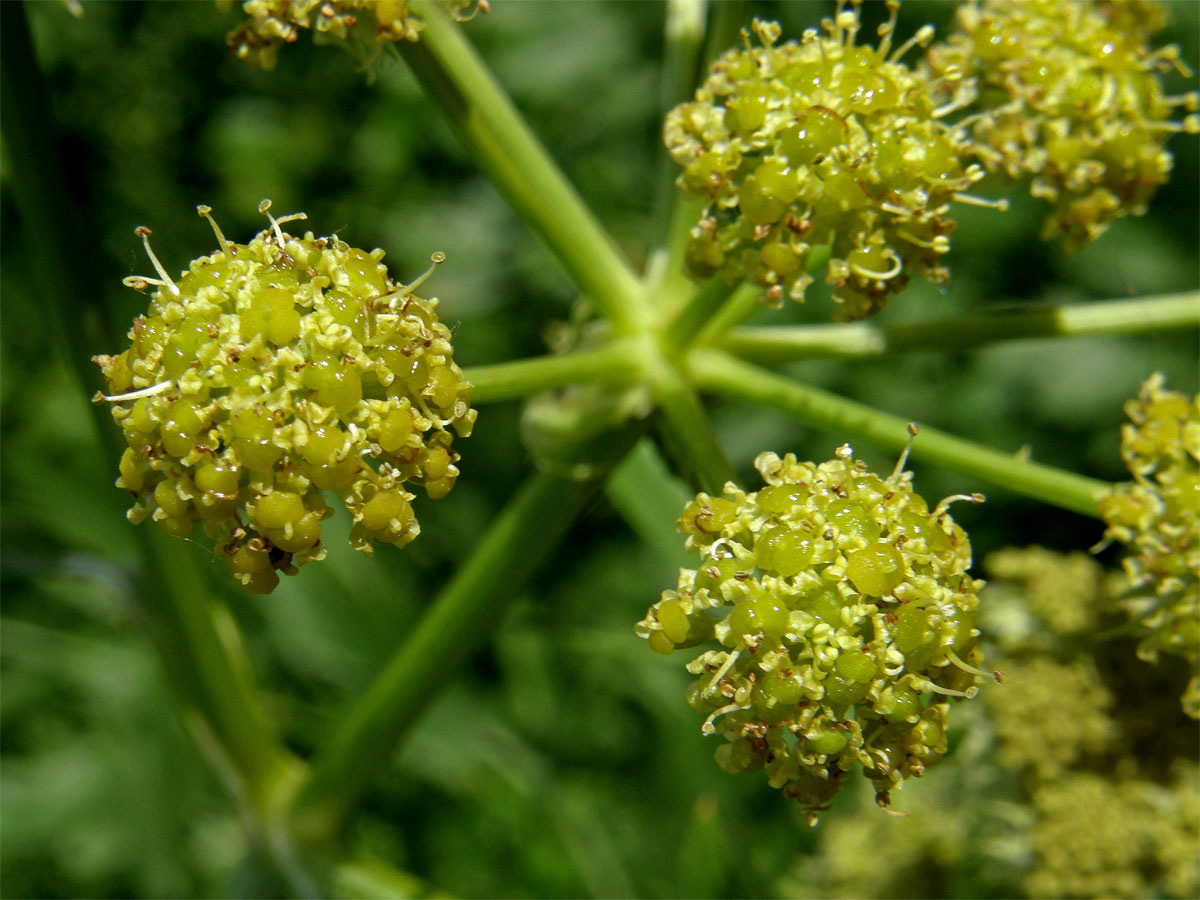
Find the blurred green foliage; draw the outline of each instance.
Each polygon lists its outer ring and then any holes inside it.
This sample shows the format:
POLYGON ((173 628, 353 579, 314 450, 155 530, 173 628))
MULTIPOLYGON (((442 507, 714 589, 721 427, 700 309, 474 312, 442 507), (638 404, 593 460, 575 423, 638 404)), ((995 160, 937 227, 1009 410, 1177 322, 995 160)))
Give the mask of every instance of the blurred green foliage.
MULTIPOLYGON (((840 882, 836 861, 812 855, 832 828, 848 835, 861 797, 843 796, 815 830, 760 780, 724 775, 681 696, 688 677, 679 665, 648 652, 631 627, 670 582, 676 560, 637 539, 608 503, 596 504, 549 570, 513 602, 482 654, 459 674, 381 773, 353 839, 368 853, 417 876, 406 888, 473 896, 1010 896, 1019 891, 1021 861, 988 868, 945 849, 972 827, 1003 840, 1011 829, 985 809, 898 823, 865 809, 868 847, 888 846, 906 828, 947 867, 894 876, 890 883, 840 882)), ((89 243, 73 260, 106 310, 112 350, 145 300, 119 281, 146 268, 133 226, 147 224, 169 271, 210 250, 213 236, 193 208, 207 202, 228 236, 245 239, 262 226, 256 204, 270 196, 278 213, 304 209, 314 230, 385 249, 397 278, 417 275, 434 249, 449 255, 432 283, 464 367, 542 353, 547 325, 568 317, 575 297, 555 263, 478 173, 402 64, 384 64, 371 80, 343 54, 302 41, 285 49, 275 72, 248 71, 225 50, 223 37, 236 20, 208 3, 87 3, 79 20, 58 3, 29 4, 36 49, 53 97, 75 226, 89 243)), ((101 380, 79 384, 49 323, 27 231, 10 192, 22 173, 4 159, 1 205, 3 288, 0 371, 3 652, 0 891, 6 896, 207 896, 263 892, 242 865, 243 843, 235 812, 173 705, 132 589, 134 554, 115 469, 96 436, 86 402, 101 380)), ((422 537, 406 550, 363 557, 345 545, 346 519, 331 524, 329 558, 262 599, 238 594, 204 550, 180 542, 228 596, 288 745, 309 752, 346 700, 364 687, 500 508, 528 465, 518 440, 518 407, 485 406, 474 436, 463 444, 463 478, 446 500, 424 504, 422 537)), ((1156 368, 1176 390, 1196 392, 1195 333, 1016 343, 969 353, 928 353, 856 363, 816 362, 793 366, 795 377, 1010 451, 1029 444, 1036 459, 1108 480, 1124 477, 1117 451, 1122 402, 1156 368)), ((498 2, 468 32, 549 149, 636 266, 647 258, 661 117, 656 107, 663 11, 659 3, 498 2)), ((884 315, 892 323, 1011 304, 1076 301, 1194 289, 1198 280, 1197 141, 1175 139, 1176 174, 1146 218, 1120 220, 1100 242, 1071 258, 1035 241, 1041 208, 1016 190, 1008 214, 963 209, 946 288, 917 284, 884 315)), ((985 506, 956 512, 980 555, 1008 544, 1086 549, 1101 535, 1099 523, 996 491, 985 506)), ((721 408, 717 417, 725 447, 744 476, 763 448, 824 460, 841 439, 757 410, 721 408)), ((896 795, 937 795, 953 807, 959 781, 990 764, 964 716, 951 745, 974 767, 940 770, 896 795)), ((796 35, 830 7, 808 3, 750 6, 796 35)), ((1199 63, 1200 5, 1172 5, 1184 58, 1199 63)), ((829 298, 817 289, 807 306, 760 314, 761 323, 826 320, 829 298)), ((978 488, 952 473, 920 469, 916 483, 927 497, 978 488)), ((947 4, 906 2, 900 32, 950 16, 947 4)), ((863 446, 858 453, 886 472, 890 456, 863 446)))

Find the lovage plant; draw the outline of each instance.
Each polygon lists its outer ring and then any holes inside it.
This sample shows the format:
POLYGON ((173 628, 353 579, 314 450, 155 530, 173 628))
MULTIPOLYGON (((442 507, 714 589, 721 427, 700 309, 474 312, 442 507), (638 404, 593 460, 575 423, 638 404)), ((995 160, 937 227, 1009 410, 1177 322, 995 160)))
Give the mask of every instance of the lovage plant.
MULTIPOLYGON (((508 15, 551 30, 556 16, 645 17, 661 9, 421 0, 250 1, 204 11, 227 34, 222 79, 321 110, 278 130, 254 103, 201 137, 224 197, 190 196, 210 235, 184 252, 177 210, 136 229, 153 274, 127 274, 120 317, 82 299, 98 292, 56 166, 48 102, 20 4, 4 4, 5 133, 10 183, 78 378, 94 396, 95 424, 132 527, 104 504, 118 495, 98 476, 77 489, 103 507, 103 530, 141 560, 118 588, 149 625, 185 722, 234 800, 243 833, 228 856, 245 855, 232 891, 390 897, 446 887, 464 894, 861 895, 934 892, 915 872, 946 869, 941 890, 1038 896, 1195 895, 1200 862, 1185 849, 1200 827, 1195 728, 1200 637, 1200 413, 1190 379, 1200 312, 1193 257, 1183 266, 1185 291, 1082 302, 1005 303, 989 251, 1003 233, 1016 254, 1068 267, 1146 216, 1200 127, 1184 53, 1156 37, 1169 16, 1156 2, 971 0, 959 6, 802 4, 756 19, 742 3, 669 0, 656 111, 658 201, 636 229, 608 228, 585 200, 615 202, 579 165, 580 193, 555 162, 574 139, 552 75, 574 58, 503 33, 508 15), (1082 368, 1090 351, 1071 339, 1143 335, 1184 345, 1122 365, 1120 385, 1043 378, 1045 359, 1082 368), (1087 448, 1053 445, 1070 420, 1021 423, 1020 391, 1061 412, 1095 392, 1087 448), (511 254, 473 281, 470 254, 506 237, 487 215, 521 220, 551 258, 511 254), (486 63, 555 101, 534 130, 486 63), (1001 374, 970 364, 1016 339, 1047 338, 1001 374), (1086 834, 1109 801, 1128 825, 1089 855, 1086 834), (437 178, 475 185, 477 171, 495 188, 471 193, 452 222, 437 178), (384 250, 362 237, 353 213, 375 210, 384 250), (852 829, 895 852, 853 855, 852 829), (673 843, 669 864, 646 853, 650 835, 673 843), (328 199, 365 171, 356 203, 328 199), (328 162, 304 159, 305 141, 327 142, 328 162), (464 846, 500 849, 463 868, 464 846), (457 795, 464 815, 443 816, 439 803, 457 795), (942 15, 939 27, 910 19, 912 9, 942 15), (488 307, 508 279, 512 305, 488 307), (944 353, 940 369, 904 355, 944 353)), ((600 113, 597 158, 649 196, 637 153, 625 161, 600 113)), ((162 5, 156 27, 202 13, 194 5, 162 5)), ((582 25, 550 34, 618 51, 582 25)), ((110 865, 148 894, 149 876, 125 860, 110 865)))

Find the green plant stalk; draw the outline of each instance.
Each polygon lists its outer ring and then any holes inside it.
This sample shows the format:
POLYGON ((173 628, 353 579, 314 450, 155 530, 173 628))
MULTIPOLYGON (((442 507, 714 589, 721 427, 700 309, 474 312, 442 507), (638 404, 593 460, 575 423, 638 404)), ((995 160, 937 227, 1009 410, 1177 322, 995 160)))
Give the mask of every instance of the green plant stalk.
POLYGON ((486 403, 516 399, 582 382, 626 385, 635 382, 641 371, 631 339, 616 339, 598 348, 496 364, 470 367, 464 370, 464 377, 472 383, 471 402, 486 403))
POLYGON ((715 343, 722 349, 760 364, 776 364, 818 358, 865 358, 900 352, 962 349, 1006 340, 1129 334, 1200 327, 1200 291, 1129 300, 1114 300, 1075 305, 1009 309, 937 321, 887 326, 866 322, 843 324, 739 328, 715 343))
POLYGON ((720 310, 724 308, 732 292, 731 286, 719 277, 714 277, 693 293, 663 329, 660 341, 665 353, 670 357, 678 357, 679 353, 687 349, 720 310))
MULTIPOLYGON (((658 221, 663 249, 659 260, 661 267, 649 300, 657 309, 670 315, 677 311, 680 300, 690 295, 690 280, 684 270, 685 255, 692 229, 700 219, 706 204, 705 200, 688 194, 675 185, 679 169, 660 143, 658 186, 658 221)), ((697 24, 694 17, 701 15, 699 34, 704 35, 703 8, 697 11, 688 0, 677 0, 675 5, 688 30, 686 67, 682 51, 674 61, 670 55, 672 44, 672 9, 668 10, 667 33, 668 54, 664 72, 664 91, 660 110, 663 117, 675 106, 692 98, 697 81, 703 78, 712 62, 736 42, 746 19, 748 4, 741 0, 719 0, 714 6, 702 49, 692 43, 697 24)))
MULTIPOLYGON (((720 494, 726 482, 736 479, 736 474, 716 438, 699 397, 677 367, 668 362, 655 346, 643 355, 644 376, 665 419, 664 438, 691 470, 692 476, 702 490, 711 494, 720 494)), ((647 336, 648 343, 654 339, 647 336)))
MULTIPOLYGON (((275 738, 260 699, 238 631, 227 610, 203 593, 204 575, 173 540, 151 525, 135 529, 144 573, 138 597, 150 616, 150 628, 172 683, 211 739, 208 751, 239 799, 260 813, 291 761, 275 738)), ((79 218, 64 191, 64 179, 49 117, 50 102, 31 44, 23 3, 0 3, 0 88, 4 110, 3 133, 14 175, 10 182, 24 226, 32 232, 36 268, 48 299, 57 312, 48 324, 57 330, 81 389, 97 380, 87 361, 96 353, 116 345, 103 322, 97 291, 81 273, 99 269, 87 254, 93 242, 79 229, 79 218)), ((106 410, 94 406, 92 417, 99 443, 115 464, 124 446, 106 410)))
MULTIPOLYGON (((355 805, 388 763, 397 744, 410 725, 469 655, 493 635, 504 607, 551 556, 577 516, 602 485, 606 472, 598 472, 592 479, 573 480, 546 473, 533 474, 500 513, 470 557, 434 601, 427 614, 343 720, 331 731, 332 737, 316 754, 310 778, 298 793, 293 815, 294 830, 302 841, 324 842, 340 833, 355 805)), ((636 429, 612 435, 623 456, 638 435, 636 429)))
MULTIPOLYGON (((661 120, 675 106, 691 97, 696 82, 704 38, 707 0, 667 0, 665 7, 664 42, 664 57, 660 87, 659 112, 661 120)), ((678 241, 675 220, 680 214, 675 178, 677 168, 660 141, 657 163, 657 179, 656 216, 660 230, 658 243, 668 248, 668 258, 677 258, 674 245, 678 241)))
POLYGON ((400 52, 490 180, 502 192, 515 211, 540 235, 582 292, 586 294, 619 334, 634 331, 646 320, 647 311, 642 304, 643 291, 638 280, 576 192, 531 131, 455 22, 435 3, 425 0, 411 0, 409 8, 425 22, 420 42, 399 42, 400 52))
MULTIPOLYGON (((688 366, 693 382, 703 389, 776 408, 809 423, 827 429, 844 438, 863 439, 900 451, 909 440, 907 420, 790 380, 718 351, 698 350, 689 355, 688 366)), ((931 461, 967 475, 1062 508, 1099 518, 1098 497, 1111 488, 1110 484, 1021 459, 929 427, 922 427, 913 445, 912 458, 931 461)))

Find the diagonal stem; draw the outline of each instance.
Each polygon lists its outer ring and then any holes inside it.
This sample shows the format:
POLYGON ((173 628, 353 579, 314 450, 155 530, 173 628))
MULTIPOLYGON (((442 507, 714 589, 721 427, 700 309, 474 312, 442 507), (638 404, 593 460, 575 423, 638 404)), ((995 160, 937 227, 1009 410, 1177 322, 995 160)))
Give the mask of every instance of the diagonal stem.
MULTIPOLYGON (((319 841, 340 832, 357 803, 387 764, 395 747, 408 728, 472 652, 491 637, 506 605, 554 552, 582 510, 603 485, 607 470, 583 481, 545 473, 534 474, 521 487, 493 523, 473 553, 438 596, 426 615, 341 723, 332 729, 332 739, 316 754, 310 780, 299 790, 293 818, 300 838, 319 841)), ((615 458, 620 458, 632 446, 639 429, 633 428, 611 435, 615 458)))
POLYGON ((1007 340, 1125 334, 1200 327, 1200 292, 1190 292, 1129 300, 1114 300, 1084 304, 1015 308, 937 321, 895 325, 881 325, 871 322, 798 326, 739 328, 717 343, 720 348, 741 357, 766 365, 818 358, 863 358, 898 352, 961 349, 1007 340))
MULTIPOLYGON (((798 383, 717 351, 697 350, 689 358, 689 369, 694 383, 704 389, 779 409, 807 422, 852 438, 862 438, 900 451, 908 442, 908 421, 861 404, 798 383)), ((1098 497, 1112 488, 1107 483, 1018 458, 929 427, 922 427, 911 452, 914 459, 924 459, 1050 504, 1098 518, 1098 497)))
POLYGON ((636 330, 646 320, 642 287, 605 232, 532 132, 459 28, 435 2, 410 0, 410 8, 425 21, 419 42, 400 42, 400 52, 483 170, 517 212, 546 243, 572 279, 620 334, 636 330))
POLYGON ((597 382, 622 385, 634 382, 640 373, 640 366, 628 339, 617 339, 597 348, 500 363, 470 367, 464 370, 464 376, 472 385, 472 401, 477 404, 515 399, 581 382, 597 382))

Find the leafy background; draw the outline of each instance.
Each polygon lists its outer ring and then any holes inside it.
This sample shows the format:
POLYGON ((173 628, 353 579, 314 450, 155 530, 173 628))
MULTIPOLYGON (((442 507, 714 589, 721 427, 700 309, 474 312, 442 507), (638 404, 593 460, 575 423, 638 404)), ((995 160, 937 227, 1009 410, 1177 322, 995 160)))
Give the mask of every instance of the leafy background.
MULTIPOLYGON (((850 890, 887 896, 1013 896, 1020 870, 947 864, 848 889, 821 866, 817 851, 830 821, 882 815, 850 791, 814 830, 759 777, 722 774, 681 695, 688 678, 678 661, 652 655, 631 631, 680 561, 638 540, 606 501, 596 503, 549 569, 491 622, 487 647, 444 690, 379 777, 354 840, 414 876, 410 889, 470 896, 839 896, 850 890)), ((119 281, 148 269, 132 227, 151 225, 156 250, 170 271, 211 250, 212 235, 193 207, 209 203, 226 233, 243 239, 259 229, 258 200, 271 196, 276 212, 305 209, 312 229, 386 251, 396 277, 413 277, 439 248, 450 257, 432 282, 464 366, 544 353, 548 325, 570 318, 576 297, 553 261, 482 178, 401 63, 382 64, 370 80, 343 52, 302 41, 285 49, 275 72, 248 71, 223 48, 235 18, 206 3, 87 3, 79 20, 58 3, 31 3, 28 12, 59 130, 74 224, 87 243, 58 265, 81 268, 117 342, 145 301, 119 281)), ((0 892, 9 897, 254 895, 235 812, 181 723, 133 594, 135 555, 114 468, 99 444, 87 404, 101 378, 81 385, 69 366, 31 261, 37 252, 11 197, 16 171, 5 154, 2 173, 3 285, 0 374, 3 646, 0 892)), ((517 404, 484 407, 475 435, 462 445, 464 477, 446 500, 421 504, 422 537, 407 549, 366 558, 344 546, 345 518, 331 524, 328 558, 263 599, 237 593, 203 548, 187 543, 243 626, 271 709, 292 748, 308 753, 346 702, 369 682, 527 470, 517 404)), ((501 2, 469 26, 471 38, 628 257, 641 266, 652 229, 660 111, 656 109, 664 7, 655 2, 501 2)), ((1197 390, 1195 333, 1011 344, 968 353, 926 353, 862 363, 813 362, 793 367, 795 377, 1006 450, 1029 444, 1036 459, 1113 481, 1124 475, 1116 452, 1122 401, 1156 368, 1179 390, 1197 390)), ((1043 210, 1014 189, 1009 213, 962 210, 946 288, 917 284, 882 315, 890 323, 1013 304, 1083 301, 1196 288, 1199 239, 1197 141, 1175 139, 1176 173, 1145 219, 1126 219, 1073 258, 1033 239, 1043 210)), ((986 506, 960 511, 979 557, 1006 544, 1088 548, 1102 531, 1096 522, 994 490, 986 506)), ((723 407, 716 412, 724 445, 747 478, 754 455, 766 447, 823 460, 842 439, 757 410, 723 407)), ((751 4, 794 36, 830 10, 827 3, 751 4)), ((1200 5, 1177 3, 1171 39, 1197 62, 1200 5)), ((952 796, 968 768, 949 766, 899 794, 952 796)), ((916 483, 927 497, 979 488, 955 474, 923 468, 916 483)), ((905 2, 900 32, 951 17, 948 4, 905 2)), ((829 305, 818 289, 808 305, 760 315, 762 322, 821 321, 829 305)), ((955 753, 976 765, 967 728, 958 728, 955 753)), ((859 454, 885 470, 891 456, 863 445, 859 454)))

